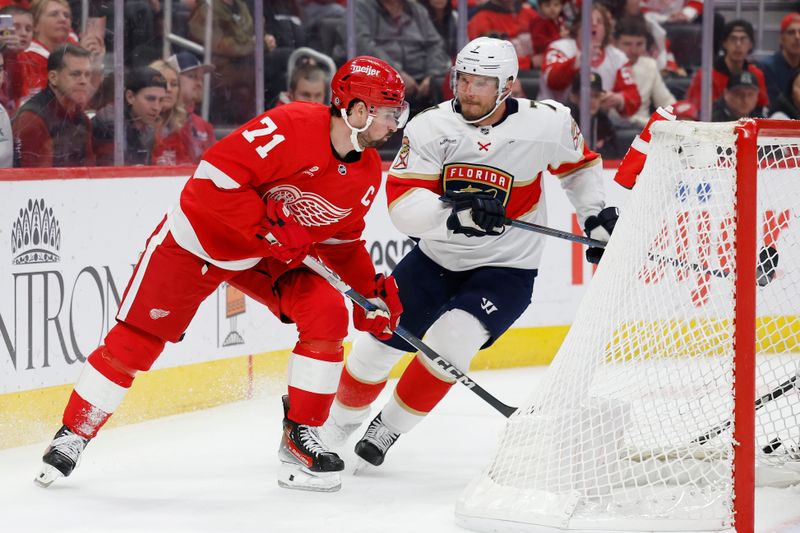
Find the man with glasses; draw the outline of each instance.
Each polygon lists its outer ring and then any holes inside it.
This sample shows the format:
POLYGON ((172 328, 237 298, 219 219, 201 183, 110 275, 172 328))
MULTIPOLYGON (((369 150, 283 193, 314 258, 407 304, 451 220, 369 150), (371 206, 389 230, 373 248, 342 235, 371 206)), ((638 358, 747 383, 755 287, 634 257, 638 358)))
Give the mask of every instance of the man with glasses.
MULTIPOLYGON (((477 352, 495 342, 529 306, 544 246, 542 234, 506 228, 506 216, 542 225, 546 224, 545 199, 541 181, 545 172, 557 176, 590 237, 607 241, 617 219, 617 208, 604 208, 601 158, 588 148, 567 107, 550 100, 538 102, 509 96, 518 72, 518 59, 512 42, 480 36, 459 52, 452 75, 455 97, 417 115, 406 128, 402 146, 389 171, 387 193, 391 218, 397 228, 420 242, 394 269, 404 310, 400 325, 427 343, 438 354, 465 373, 477 352)), ((367 419, 371 405, 385 385, 394 364, 413 348, 396 335, 388 339, 362 334, 355 341, 342 374, 334 405, 322 433, 330 444, 341 443, 367 419)), ((452 375, 418 354, 404 372, 386 406, 371 422, 354 452, 367 462, 378 466, 401 434, 409 431, 431 411, 455 383, 452 375)), ((588 258, 599 261, 600 249, 589 248, 588 258)))
MULTIPOLYGON (((762 107, 769 105, 768 97, 764 74, 755 64, 750 63, 747 59, 754 46, 754 29, 750 22, 739 19, 725 24, 721 37, 721 46, 724 54, 714 60, 712 75, 712 102, 722 97, 731 76, 747 71, 753 74, 759 86, 757 106, 762 107)), ((685 99, 700 110, 701 84, 701 72, 699 69, 692 80, 685 99)))
POLYGON ((398 129, 404 127, 408 112, 401 75, 382 60, 361 56, 344 63, 332 80, 332 106, 297 101, 263 113, 248 122, 208 150, 181 192, 179 205, 172 209, 151 235, 123 295, 115 324, 100 347, 90 354, 64 412, 63 425, 44 454, 42 468, 36 480, 41 487, 71 473, 85 447, 120 404, 137 372, 149 370, 168 342, 179 342, 201 302, 225 281, 266 306, 285 323, 296 323, 299 338, 289 359, 288 395, 284 397, 285 415, 279 457, 282 464, 279 480, 281 487, 319 491, 338 491, 344 463, 318 436, 317 429, 327 418, 344 360, 342 342, 348 331, 348 314, 341 294, 300 263, 307 254, 315 253, 355 289, 373 299, 383 309, 368 313, 358 308, 353 311, 354 327, 388 339, 402 311, 393 277, 377 276, 362 236, 365 217, 381 185, 381 161, 377 149, 398 129))

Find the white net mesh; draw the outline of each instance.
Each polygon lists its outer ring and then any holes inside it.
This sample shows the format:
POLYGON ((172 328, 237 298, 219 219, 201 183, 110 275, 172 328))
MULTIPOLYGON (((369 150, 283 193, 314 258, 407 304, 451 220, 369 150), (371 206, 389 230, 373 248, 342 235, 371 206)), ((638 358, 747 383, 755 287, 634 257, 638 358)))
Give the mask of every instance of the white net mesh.
MULTIPOLYGON (((490 519, 566 529, 649 530, 712 530, 732 527, 732 440, 735 288, 734 239, 735 235, 736 141, 733 124, 668 123, 655 129, 646 166, 621 214, 615 232, 568 335, 542 383, 508 423, 490 467, 466 489, 458 503, 457 514, 464 526, 482 528, 490 519)), ((798 138, 759 138, 758 208, 760 261, 764 286, 757 287, 757 397, 780 388, 779 397, 763 401, 756 414, 756 477, 774 482, 800 479, 798 447, 800 440, 800 398, 793 384, 800 360, 800 276, 800 190, 798 138)))

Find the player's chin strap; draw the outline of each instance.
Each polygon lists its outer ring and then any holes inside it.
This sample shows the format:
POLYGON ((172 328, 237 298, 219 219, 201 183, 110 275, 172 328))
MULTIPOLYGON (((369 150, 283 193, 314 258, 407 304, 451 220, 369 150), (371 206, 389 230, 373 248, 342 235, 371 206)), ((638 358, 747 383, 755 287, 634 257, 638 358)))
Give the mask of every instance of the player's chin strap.
POLYGON ((363 132, 367 130, 373 122, 374 116, 371 114, 369 114, 365 126, 359 129, 351 125, 348 120, 347 113, 345 109, 340 109, 341 115, 345 123, 351 131, 350 139, 354 149, 358 152, 362 152, 364 149, 358 141, 358 134, 363 132))
POLYGON ((506 95, 501 95, 496 99, 496 103, 493 109, 483 116, 477 119, 471 120, 466 120, 461 112, 457 113, 462 121, 467 124, 475 124, 484 120, 493 114, 500 106, 511 94, 511 89, 509 88, 505 94, 506 95))

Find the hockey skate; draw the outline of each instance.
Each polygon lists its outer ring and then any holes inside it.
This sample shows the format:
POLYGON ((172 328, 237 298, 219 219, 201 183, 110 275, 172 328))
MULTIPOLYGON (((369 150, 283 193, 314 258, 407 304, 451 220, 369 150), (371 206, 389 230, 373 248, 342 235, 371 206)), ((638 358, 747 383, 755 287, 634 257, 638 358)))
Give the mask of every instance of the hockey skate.
POLYGON ((318 432, 318 427, 302 425, 288 419, 288 396, 283 396, 284 411, 283 434, 278 454, 281 462, 278 483, 282 488, 327 492, 338 491, 341 487, 340 473, 344 468, 344 462, 338 455, 327 448, 320 438, 318 432))
POLYGON ((381 412, 371 422, 365 434, 355 447, 355 453, 365 461, 375 466, 381 465, 389 448, 398 440, 401 434, 392 432, 381 420, 381 412))
POLYGON ((363 421, 369 414, 369 409, 365 409, 364 417, 352 422, 345 422, 341 421, 332 413, 325 422, 319 429, 319 435, 325 443, 332 447, 337 448, 343 445, 347 440, 361 425, 363 421))
POLYGON ((55 435, 53 440, 46 450, 42 458, 43 464, 34 482, 41 487, 47 487, 59 478, 69 476, 79 462, 81 454, 90 440, 74 433, 66 426, 62 426, 55 435))

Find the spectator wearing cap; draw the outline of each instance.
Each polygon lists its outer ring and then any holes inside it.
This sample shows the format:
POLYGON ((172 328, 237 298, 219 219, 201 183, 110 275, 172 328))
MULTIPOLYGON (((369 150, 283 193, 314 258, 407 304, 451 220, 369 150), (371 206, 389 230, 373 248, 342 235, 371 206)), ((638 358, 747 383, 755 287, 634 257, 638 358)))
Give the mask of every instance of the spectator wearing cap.
MULTIPOLYGON (((125 81, 125 128, 124 165, 149 165, 152 161, 152 153, 156 138, 156 128, 159 121, 167 86, 166 79, 155 69, 148 67, 138 67, 128 72, 125 81)), ((114 106, 106 106, 98 111, 93 120, 94 148, 98 165, 111 166, 114 162, 114 106)))
POLYGON ((195 112, 196 106, 203 101, 203 77, 206 72, 210 72, 215 68, 211 65, 202 64, 196 56, 189 52, 181 52, 167 59, 167 63, 173 66, 179 74, 180 100, 187 114, 185 122, 180 130, 180 136, 192 163, 198 163, 206 150, 216 142, 213 125, 204 119, 195 112))
POLYGON ((651 107, 668 107, 677 101, 664 82, 655 59, 647 55, 647 49, 648 31, 646 23, 643 18, 635 17, 625 17, 620 20, 616 26, 615 33, 615 41, 616 47, 623 51, 627 56, 641 100, 640 108, 628 119, 636 126, 643 128, 649 121, 651 113, 651 107))
MULTIPOLYGON (((591 92, 590 103, 590 130, 587 137, 591 140, 591 145, 596 152, 600 153, 603 158, 612 159, 619 159, 625 154, 619 148, 614 127, 607 113, 600 106, 605 93, 601 76, 593 70, 590 74, 590 88, 591 92)), ((581 79, 579 75, 573 79, 566 104, 569 109, 575 122, 580 122, 580 99, 581 79)))
POLYGON ((92 74, 90 54, 87 50, 71 44, 58 46, 50 53, 47 61, 48 69, 48 86, 28 100, 18 111, 12 123, 14 138, 15 166, 26 167, 53 167, 92 166, 96 163, 92 143, 92 129, 91 122, 84 110, 91 97, 90 79, 92 74))
MULTIPOLYGON (((767 106, 769 102, 767 90, 763 72, 754 64, 746 61, 754 45, 754 32, 753 27, 748 21, 739 19, 725 24, 721 38, 721 44, 723 55, 716 58, 714 62, 712 74, 712 100, 716 101, 722 96, 732 75, 748 71, 753 75, 759 87, 758 102, 759 107, 767 106)), ((701 92, 701 71, 698 70, 691 82, 685 99, 699 109, 701 92)))
POLYGON ((796 69, 800 68, 800 13, 794 12, 784 16, 780 25, 779 48, 775 53, 759 63, 764 74, 769 100, 769 105, 771 109, 777 105, 781 95, 791 97, 791 95, 783 92, 789 85, 789 81, 796 69))
POLYGON ((759 104, 760 87, 755 75, 747 70, 737 74, 731 75, 723 92, 722 97, 715 102, 712 108, 712 122, 719 122, 734 121, 744 117, 763 118, 763 108, 759 104))

